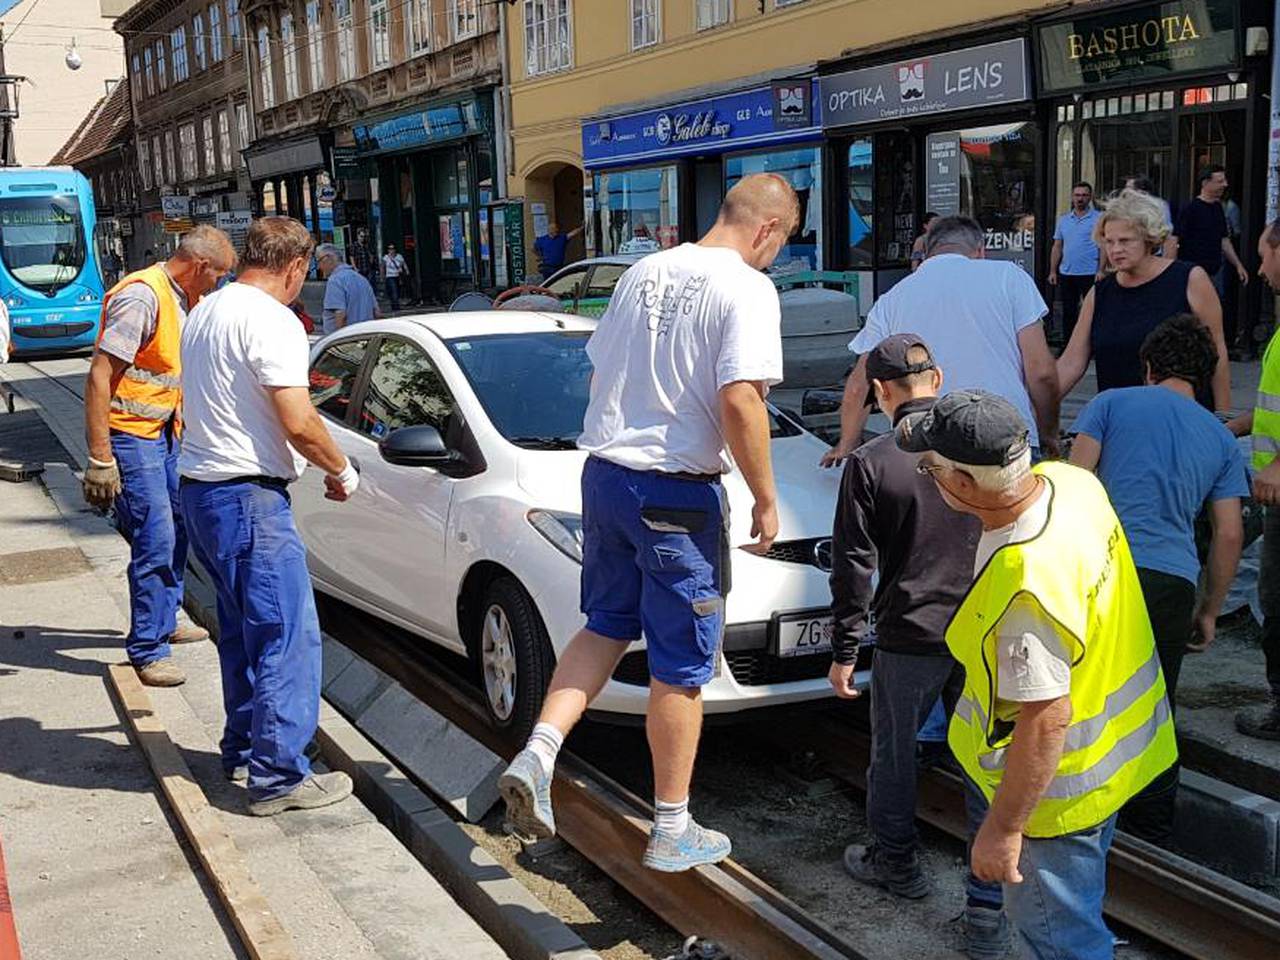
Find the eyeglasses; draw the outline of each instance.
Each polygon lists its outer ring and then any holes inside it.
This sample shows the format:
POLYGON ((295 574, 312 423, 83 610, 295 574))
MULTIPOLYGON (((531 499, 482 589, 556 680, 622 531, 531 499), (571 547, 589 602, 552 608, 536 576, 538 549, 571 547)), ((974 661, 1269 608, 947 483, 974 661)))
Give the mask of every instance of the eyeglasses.
POLYGON ((939 472, 946 471, 947 467, 940 465, 926 463, 922 461, 917 464, 915 469, 917 474, 921 476, 928 476, 932 477, 939 472))

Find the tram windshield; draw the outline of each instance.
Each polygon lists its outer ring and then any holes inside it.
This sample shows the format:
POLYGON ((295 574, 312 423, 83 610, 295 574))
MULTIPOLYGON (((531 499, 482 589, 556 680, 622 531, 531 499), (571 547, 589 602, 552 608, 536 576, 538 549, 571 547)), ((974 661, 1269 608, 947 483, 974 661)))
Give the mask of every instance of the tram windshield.
POLYGON ((78 277, 86 259, 86 243, 79 199, 74 194, 52 196, 0 198, 0 257, 5 267, 16 280, 32 290, 52 296, 78 277))

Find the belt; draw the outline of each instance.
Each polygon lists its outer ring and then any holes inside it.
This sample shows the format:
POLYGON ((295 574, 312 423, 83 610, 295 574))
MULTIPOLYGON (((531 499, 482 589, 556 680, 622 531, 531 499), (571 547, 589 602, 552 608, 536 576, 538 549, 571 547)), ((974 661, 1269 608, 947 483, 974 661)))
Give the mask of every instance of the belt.
POLYGON ((180 486, 193 485, 203 485, 207 486, 249 483, 272 489, 285 490, 289 482, 285 479, 262 475, 247 475, 217 480, 201 480, 185 476, 180 476, 180 486))
POLYGON ((720 483, 722 475, 718 473, 705 474, 680 471, 650 470, 638 470, 620 465, 592 453, 588 458, 604 464, 637 473, 657 475, 692 482, 711 484, 720 483))

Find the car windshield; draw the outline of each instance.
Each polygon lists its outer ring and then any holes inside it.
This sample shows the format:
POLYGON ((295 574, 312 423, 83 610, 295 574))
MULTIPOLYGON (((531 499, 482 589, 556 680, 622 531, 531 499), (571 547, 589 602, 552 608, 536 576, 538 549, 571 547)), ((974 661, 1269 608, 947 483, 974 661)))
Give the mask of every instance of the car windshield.
POLYGON ((6 268, 18 282, 31 289, 51 296, 78 277, 86 259, 86 246, 79 201, 74 194, 37 197, 13 197, 0 199, 0 255, 6 268))
MULTIPOLYGON (((496 429, 512 444, 535 449, 575 449, 589 398, 591 367, 586 348, 590 334, 586 331, 550 331, 518 334, 494 334, 448 341, 448 346, 496 429)), ((795 436, 802 430, 769 408, 769 415, 772 438, 795 436)))

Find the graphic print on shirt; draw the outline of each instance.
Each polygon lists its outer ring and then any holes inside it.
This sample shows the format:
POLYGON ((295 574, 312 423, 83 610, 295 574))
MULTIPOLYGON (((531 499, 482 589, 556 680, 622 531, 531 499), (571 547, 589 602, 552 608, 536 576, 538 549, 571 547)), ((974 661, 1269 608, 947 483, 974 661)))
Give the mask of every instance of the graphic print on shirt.
POLYGON ((647 318, 647 328, 661 339, 665 337, 678 317, 686 317, 693 313, 708 281, 707 274, 696 274, 685 279, 679 286, 670 282, 663 284, 659 292, 659 279, 655 277, 647 278, 640 283, 637 299, 647 318))

